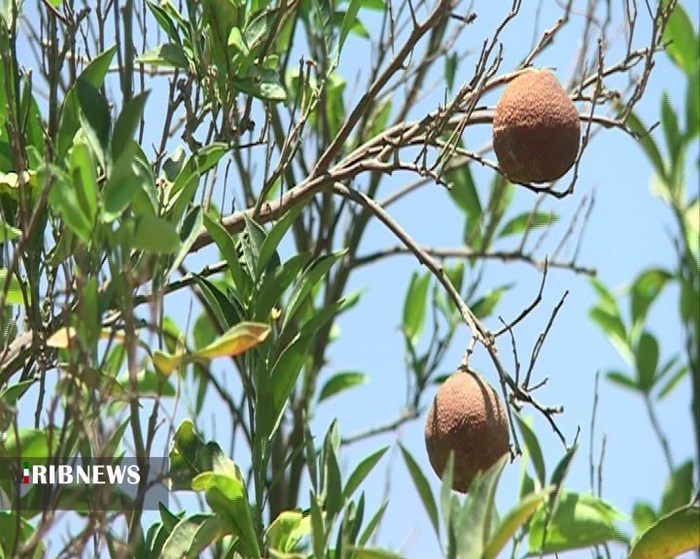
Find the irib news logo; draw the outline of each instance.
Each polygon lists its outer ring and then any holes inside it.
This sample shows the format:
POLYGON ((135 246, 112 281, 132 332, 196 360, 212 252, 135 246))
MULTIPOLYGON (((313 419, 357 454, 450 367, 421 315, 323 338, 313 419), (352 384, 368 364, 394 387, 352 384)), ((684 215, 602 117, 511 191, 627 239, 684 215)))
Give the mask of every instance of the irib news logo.
POLYGON ((0 510, 16 508, 28 511, 65 510, 85 512, 93 510, 111 511, 120 510, 159 510, 160 503, 167 506, 169 495, 169 459, 160 457, 138 458, 125 456, 117 457, 22 457, 0 457, 0 510))
POLYGON ((120 485, 125 483, 131 485, 139 485, 141 478, 140 469, 137 464, 122 465, 98 464, 91 465, 73 464, 44 465, 36 464, 31 465, 25 460, 22 478, 22 484, 47 485, 70 485, 74 484, 97 485, 120 485))

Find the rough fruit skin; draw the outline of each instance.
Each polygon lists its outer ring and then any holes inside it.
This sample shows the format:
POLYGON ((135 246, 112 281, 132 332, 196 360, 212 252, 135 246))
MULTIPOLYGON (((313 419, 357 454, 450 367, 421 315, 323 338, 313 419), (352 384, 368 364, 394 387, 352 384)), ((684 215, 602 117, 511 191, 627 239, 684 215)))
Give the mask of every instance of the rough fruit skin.
POLYGON ((430 463, 437 475, 441 478, 451 450, 454 450, 454 466, 453 489, 464 493, 468 492, 472 480, 477 472, 488 469, 509 450, 509 426, 505 410, 494 388, 478 374, 471 371, 461 369, 445 381, 436 394, 428 413, 425 429, 425 441, 430 463))
POLYGON ((501 169, 507 178, 513 182, 524 183, 551 182, 563 176, 572 166, 578 153, 581 131, 576 107, 553 74, 547 70, 533 70, 525 72, 514 79, 507 85, 496 107, 493 122, 493 145, 501 169))

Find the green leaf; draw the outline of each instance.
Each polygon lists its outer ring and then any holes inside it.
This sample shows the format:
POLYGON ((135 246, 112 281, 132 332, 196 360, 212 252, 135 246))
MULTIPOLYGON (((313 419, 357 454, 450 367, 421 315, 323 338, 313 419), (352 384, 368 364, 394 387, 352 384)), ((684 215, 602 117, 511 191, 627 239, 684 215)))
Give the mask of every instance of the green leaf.
POLYGON ((632 378, 624 373, 620 371, 615 370, 611 370, 606 373, 606 378, 615 384, 623 388, 626 388, 635 391, 640 391, 641 389, 636 379, 632 378))
MULTIPOLYGON (((13 304, 24 305, 25 301, 24 300, 22 284, 24 283, 20 281, 14 273, 10 278, 7 288, 4 292, 5 297, 4 300, 5 304, 13 304)), ((0 290, 5 287, 7 280, 7 270, 0 267, 0 290)))
POLYGON ((310 253, 300 253, 293 256, 279 267, 275 269, 274 273, 266 275, 259 289, 255 302, 255 311, 254 316, 256 320, 264 321, 269 319, 273 307, 279 303, 287 289, 298 276, 301 270, 307 263, 310 257, 310 253))
POLYGON ((456 52, 454 52, 445 56, 445 64, 444 73, 448 91, 452 91, 453 89, 456 70, 458 63, 458 57, 456 52))
POLYGON ((186 54, 181 45, 174 43, 165 43, 152 48, 140 55, 136 57, 135 62, 142 64, 150 64, 159 67, 173 67, 177 68, 188 69, 189 63, 186 54))
POLYGON ((146 0, 147 5, 160 27, 173 42, 180 43, 180 38, 176 27, 172 20, 165 9, 150 0, 146 0))
POLYGON ((666 91, 662 92, 661 107, 661 123, 667 146, 667 151, 671 159, 673 168, 677 159, 680 155, 682 151, 681 147, 682 143, 681 132, 679 127, 678 118, 676 113, 672 106, 666 91))
POLYGON ((427 298, 427 292, 431 277, 429 273, 421 274, 414 272, 407 290, 404 302, 403 313, 403 321, 402 328, 407 339, 412 345, 416 343, 421 332, 425 321, 427 298))
POLYGON ((652 506, 646 502, 638 501, 634 503, 632 514, 632 518, 636 532, 642 532, 646 530, 657 520, 657 516, 652 506))
POLYGON ((228 477, 242 478, 238 469, 233 462, 222 450, 217 443, 213 442, 206 444, 196 432, 194 424, 189 418, 181 422, 176 431, 169 455, 170 463, 170 469, 169 474, 173 490, 193 490, 192 480, 203 472, 217 472, 228 477))
POLYGON ((388 501, 384 501, 377 510, 370 520, 360 536, 358 543, 361 545, 365 545, 374 534, 375 530, 381 522, 382 519, 388 505, 388 501))
POLYGON ((304 207, 304 204, 298 204, 290 210, 279 220, 275 224, 267 234, 264 239, 260 248, 258 259, 258 271, 257 275, 259 279, 262 272, 266 268, 269 261, 274 256, 283 237, 299 215, 304 207))
POLYGON ((540 487, 546 486, 546 473, 544 460, 538 440, 535 433, 526 420, 519 415, 515 414, 516 419, 522 435, 524 444, 527 448, 539 482, 540 487))
POLYGON ((506 284, 489 290, 481 297, 469 305, 476 318, 481 319, 485 318, 491 315, 496 307, 502 295, 513 287, 514 284, 506 284))
POLYGON ((244 552, 251 557, 260 557, 260 551, 245 487, 242 481, 238 477, 211 472, 205 472, 200 474, 192 480, 192 486, 195 491, 204 490, 206 499, 213 511, 219 515, 232 535, 238 536, 244 552))
POLYGON ((660 389, 658 395, 658 399, 661 400, 671 392, 682 378, 688 373, 688 369, 687 365, 683 365, 674 373, 660 389))
POLYGON ((349 500, 355 491, 383 456, 388 448, 388 445, 373 452, 362 460, 356 467, 350 475, 342 493, 342 501, 345 502, 349 500))
POLYGON ((231 78, 234 87, 244 93, 251 95, 264 101, 270 101, 281 102, 287 100, 287 93, 280 81, 278 71, 253 65, 249 68, 248 73, 249 75, 245 77, 236 76, 231 78))
POLYGON ((203 222, 207 231, 212 238, 228 265, 228 269, 231 274, 234 284, 244 299, 250 294, 252 288, 252 281, 249 274, 243 267, 240 262, 234 241, 230 235, 219 221, 215 219, 206 212, 203 217, 203 222))
POLYGON ((685 102, 686 108, 686 139, 690 140, 700 133, 700 68, 696 68, 694 72, 689 75, 685 102))
POLYGON ((418 492, 424 507, 437 536, 439 537, 439 519, 437 507, 428 482, 422 470, 410 453, 404 446, 400 444, 400 448, 414 485, 418 492))
POLYGON ((673 62, 687 74, 690 74, 696 70, 698 66, 698 56, 697 38, 694 31, 692 23, 687 13, 681 4, 676 4, 672 14, 669 18, 666 25, 663 36, 664 43, 669 42, 666 51, 673 62))
POLYGON ((158 216, 142 215, 137 219, 133 243, 134 248, 140 250, 147 252, 161 254, 168 254, 173 253, 178 249, 180 241, 176 230, 172 223, 158 216))
POLYGON ((79 78, 75 84, 78 102, 80 107, 79 118, 83 132, 102 167, 109 173, 111 169, 111 160, 108 156, 108 148, 111 124, 111 120, 107 102, 97 87, 84 80, 79 78))
POLYGON ((505 454, 498 461, 485 472, 477 473, 469 489, 469 496, 465 502, 459 516, 457 540, 457 557, 472 558, 479 558, 483 557, 486 546, 495 527, 497 516, 495 508, 495 492, 501 474, 509 455, 505 454))
POLYGON ((539 507, 530 523, 529 544, 529 553, 555 553, 603 544, 614 541, 627 542, 626 538, 614 524, 614 520, 622 517, 621 513, 601 499, 590 494, 576 493, 564 493, 548 525, 546 507, 539 507))
POLYGON ((638 385, 644 392, 648 392, 652 389, 654 385, 659 356, 659 347, 656 338, 648 332, 644 331, 640 337, 635 353, 635 358, 638 377, 638 385))
POLYGON ((176 256, 171 261, 166 277, 169 277, 177 271, 184 260, 190 253, 192 247, 197 240, 204 229, 203 222, 203 210, 201 206, 193 206, 187 214, 184 219, 179 233, 180 241, 179 249, 176 256))
POLYGON ((650 268, 643 271, 638 275, 633 284, 631 290, 631 311, 633 323, 642 323, 645 319, 649 308, 661 292, 667 283, 673 276, 668 271, 658 268, 650 268))
POLYGON ((227 42, 228 46, 232 46, 245 57, 248 57, 250 51, 245 39, 239 27, 233 26, 230 31, 227 42))
POLYGON ((326 277, 331 268, 345 253, 346 249, 324 255, 314 261, 306 270, 295 286, 290 296, 285 315, 283 321, 282 330, 285 330, 289 322, 301 306, 318 283, 326 277))
POLYGON ((687 460, 672 472, 664 487, 659 514, 664 515, 690 502, 693 488, 693 460, 687 460))
POLYGON ((150 200, 151 212, 138 212, 138 216, 147 213, 155 215, 154 209, 157 204, 154 179, 150 167, 142 151, 136 142, 130 139, 126 141, 131 144, 131 149, 125 149, 121 159, 115 167, 104 188, 103 195, 103 211, 102 220, 106 223, 110 223, 121 216, 131 203, 136 208, 141 195, 150 200), (133 158, 129 161, 124 160, 133 148, 134 153, 133 158))
POLYGON ((77 236, 84 244, 88 245, 92 239, 92 233, 94 222, 90 221, 88 217, 82 209, 79 199, 78 190, 83 186, 80 184, 76 184, 68 177, 61 173, 55 175, 55 182, 49 193, 49 202, 60 214, 69 230, 77 236))
POLYGON ((554 491, 550 496, 548 506, 548 510, 556 510, 562 495, 564 494, 564 481, 570 470, 573 459, 578 449, 578 443, 567 450, 564 455, 560 460, 554 470, 549 484, 554 487, 554 491))
POLYGON ((700 536, 700 508, 696 505, 689 505, 676 510, 659 519, 639 538, 631 550, 628 559, 654 559, 677 556, 684 552, 699 548, 700 536))
POLYGON ((62 161, 73 142, 74 137, 80 125, 80 107, 77 90, 80 82, 89 84, 97 89, 103 82, 116 51, 116 44, 94 58, 86 67, 68 91, 64 99, 57 139, 57 161, 62 161))
MULTIPOLYGON (((284 553, 292 552, 302 538, 308 535, 311 529, 310 516, 304 515, 299 511, 293 511, 282 511, 270 525, 267 531, 267 542, 271 550, 284 553)), ((271 556, 276 557, 276 553, 271 556)))
POLYGON ((357 19, 357 15, 362 4, 362 0, 350 0, 343 19, 338 40, 336 57, 339 57, 348 34, 353 25, 357 19))
POLYGON ((260 430, 270 439, 275 432, 295 385, 305 361, 309 358, 309 347, 313 341, 313 337, 297 336, 282 352, 270 372, 269 379, 272 399, 264 404, 270 408, 265 411, 265 417, 272 420, 270 424, 264 423, 264 427, 260 430))
POLYGON ((321 389, 318 400, 319 403, 343 391, 358 385, 366 383, 369 378, 366 374, 355 371, 343 371, 334 375, 329 379, 326 382, 321 389))
POLYGON ((222 517, 210 514, 199 513, 182 519, 177 523, 164 543, 160 557, 164 559, 197 559, 203 550, 226 534, 226 527, 222 517))
POLYGON ((490 538, 484 550, 483 559, 496 559, 508 542, 514 535, 517 530, 531 517, 537 508, 550 493, 553 488, 546 488, 536 493, 532 493, 524 497, 513 507, 507 512, 490 538))
POLYGON ((627 339, 627 334, 625 326, 617 312, 610 312, 605 310, 598 304, 589 311, 589 315, 601 328, 617 351, 630 363, 634 363, 634 357, 627 339))
POLYGON ((628 115, 626 123, 631 132, 639 135, 638 143, 647 156, 653 167, 657 175, 664 184, 668 184, 668 178, 664 162, 659 149, 644 123, 633 112, 628 115))
POLYGON ((149 95, 150 91, 143 91, 128 101, 122 110, 115 124, 114 131, 112 138, 112 159, 115 163, 119 161, 120 157, 130 143, 141 121, 145 105, 149 95))
POLYGON ((446 173, 446 179, 450 187, 448 192, 453 200, 465 213, 473 218, 480 216, 482 212, 482 207, 476 186, 468 164, 458 168, 448 170, 446 173))
POLYGON ((81 142, 73 146, 70 156, 70 167, 73 190, 77 206, 76 211, 80 212, 86 228, 92 231, 94 225, 97 212, 97 178, 93 161, 87 145, 81 142))
POLYGON ((542 212, 533 213, 531 212, 525 212, 514 217, 505 224, 498 235, 500 238, 516 234, 521 234, 526 231, 539 227, 548 226, 554 223, 558 220, 558 216, 553 212, 546 213, 542 212))

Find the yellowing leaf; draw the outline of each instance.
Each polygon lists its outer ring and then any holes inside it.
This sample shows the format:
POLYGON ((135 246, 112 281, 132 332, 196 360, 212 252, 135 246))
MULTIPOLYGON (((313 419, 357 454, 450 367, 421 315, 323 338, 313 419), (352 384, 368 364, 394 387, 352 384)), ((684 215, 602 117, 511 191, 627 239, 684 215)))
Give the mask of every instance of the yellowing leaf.
POLYGON ((674 557, 686 551, 700 548, 700 508, 696 505, 688 505, 677 509, 662 517, 643 533, 630 552, 628 559, 652 559, 666 557, 674 557))
POLYGON ((184 353, 179 353, 174 355, 163 352, 159 350, 153 351, 153 363, 158 372, 167 375, 171 374, 174 370, 180 366, 187 357, 184 353))
POLYGON ((249 322, 241 322, 230 329, 220 337, 204 348, 196 352, 195 356, 202 358, 211 358, 221 356, 236 356, 264 341, 270 331, 270 327, 266 324, 249 322))
POLYGON ((68 348, 73 338, 77 336, 76 328, 70 327, 60 329, 50 336, 46 343, 48 347, 63 349, 68 348))

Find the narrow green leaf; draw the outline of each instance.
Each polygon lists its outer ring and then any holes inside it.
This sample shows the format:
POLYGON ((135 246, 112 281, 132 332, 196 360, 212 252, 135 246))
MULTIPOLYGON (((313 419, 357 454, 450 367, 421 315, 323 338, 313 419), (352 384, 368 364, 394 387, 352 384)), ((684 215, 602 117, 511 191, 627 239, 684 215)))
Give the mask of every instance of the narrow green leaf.
POLYGON ((362 4, 362 0, 350 0, 342 22, 338 41, 337 56, 339 57, 350 29, 357 20, 357 15, 362 4))
POLYGON ((146 0, 146 4, 161 28, 171 40, 176 43, 180 43, 181 41, 176 27, 169 15, 167 11, 157 4, 150 0, 146 0))
POLYGON ((335 374, 324 384, 319 394, 318 401, 319 403, 343 391, 353 387, 367 382, 369 378, 366 374, 355 371, 344 371, 335 374))
POLYGON ((141 121, 146 102, 151 91, 143 91, 129 100, 122 110, 115 124, 114 131, 112 138, 112 160, 116 163, 127 147, 132 139, 141 121))
POLYGON ((668 150, 667 151, 671 158, 673 167, 677 159, 682 151, 681 146, 682 141, 681 137, 682 135, 679 126, 677 114, 672 106, 667 91, 662 92, 661 107, 661 123, 668 150))
POLYGON ((495 492, 499 479, 509 455, 505 454, 487 471, 477 473, 469 489, 469 495, 459 515, 457 539, 457 556, 461 558, 482 557, 489 539, 495 527, 494 523, 496 518, 495 503, 495 492))
POLYGON ((638 386, 645 392, 649 392, 654 385, 659 356, 659 347, 656 338, 648 332, 643 332, 639 340, 635 353, 635 358, 638 377, 638 386))
POLYGON ((369 540, 373 536, 376 529, 380 523, 388 505, 388 501, 384 501, 377 510, 370 520, 360 536, 358 541, 359 545, 366 545, 369 540))
POLYGON ((367 476, 383 456, 389 447, 385 446, 373 452, 362 460, 356 467, 350 475, 346 484, 343 490, 342 499, 344 503, 351 498, 353 494, 367 476))
POLYGON ((502 295, 513 287, 514 284, 503 285, 489 290, 481 297, 469 305, 474 315, 479 319, 483 319, 491 315, 494 311, 502 295))
POLYGON ((298 204, 290 210, 279 220, 275 224, 267 234, 264 239, 260 248, 258 262, 259 267, 257 273, 259 278, 261 273, 266 268, 268 263, 275 254, 280 243, 285 234, 297 218, 305 206, 302 204, 298 204))
POLYGON ((224 229, 223 225, 208 214, 204 214, 203 221, 205 228, 217 246, 223 257, 226 261, 234 283, 243 298, 247 297, 252 288, 252 281, 249 274, 243 267, 240 262, 234 241, 229 233, 224 229))
POLYGON ((666 49, 668 55, 674 63, 680 67, 685 73, 689 74, 696 70, 698 66, 698 55, 697 37, 690 19, 682 4, 678 3, 675 7, 668 21, 664 30, 663 41, 669 43, 666 49))
POLYGON ((74 197, 78 205, 76 211, 80 212, 86 227, 91 231, 94 227, 97 211, 97 178, 94 163, 87 145, 81 142, 79 142, 74 145, 70 155, 70 168, 74 197))
POLYGON ((431 277, 429 273, 421 274, 413 272, 405 297, 403 311, 403 331, 407 339, 412 345, 416 343, 424 325, 426 313, 427 297, 427 292, 431 277))
POLYGON ((623 388, 626 388, 635 391, 641 391, 641 387, 638 385, 637 380, 631 377, 620 371, 615 370, 611 370, 606 373, 606 378, 615 384, 623 388))
POLYGON ((668 181, 667 173, 664 162, 659 149, 651 134, 647 133, 648 129, 645 125, 634 113, 630 113, 627 120, 627 125, 632 132, 640 136, 638 140, 640 146, 646 154, 658 176, 665 185, 668 181))
POLYGON ((541 212, 533 213, 529 212, 525 212, 510 219, 502 228, 498 235, 499 238, 517 234, 521 234, 526 231, 536 228, 551 225, 558 220, 558 215, 552 212, 547 213, 541 212))
POLYGON ((644 270, 636 277, 631 289, 631 311, 633 323, 639 323, 644 321, 648 310, 653 303, 660 294, 667 283, 673 276, 666 270, 659 268, 650 268, 644 270))
POLYGON ((634 357, 628 341, 625 326, 618 314, 614 314, 605 310, 599 306, 595 306, 589 311, 589 315, 601 328, 617 351, 630 363, 634 363, 634 357))
POLYGON ((292 318, 314 288, 321 280, 325 278, 331 268, 345 253, 346 249, 324 255, 313 262, 300 279, 295 286, 290 296, 286 312, 284 318, 282 328, 284 330, 292 318))
POLYGON ((136 57, 136 62, 142 64, 150 64, 159 67, 173 67, 177 68, 188 69, 189 63, 182 46, 176 43, 165 43, 152 48, 140 55, 136 57))
POLYGON ((439 519, 437 507, 428 482, 421 468, 407 449, 402 445, 399 446, 413 482, 418 492, 424 507, 437 536, 439 537, 439 519))
POLYGON ((60 161, 64 159, 76 133, 80 125, 80 107, 77 90, 79 82, 87 83, 96 88, 100 87, 103 82, 116 51, 116 45, 97 55, 85 68, 76 81, 67 92, 63 102, 57 141, 57 153, 56 160, 60 161))
POLYGON ((546 473, 543 455, 535 433, 526 420, 519 415, 515 414, 516 419, 522 435, 524 444, 527 448, 538 479, 540 488, 545 487, 546 483, 546 473))

